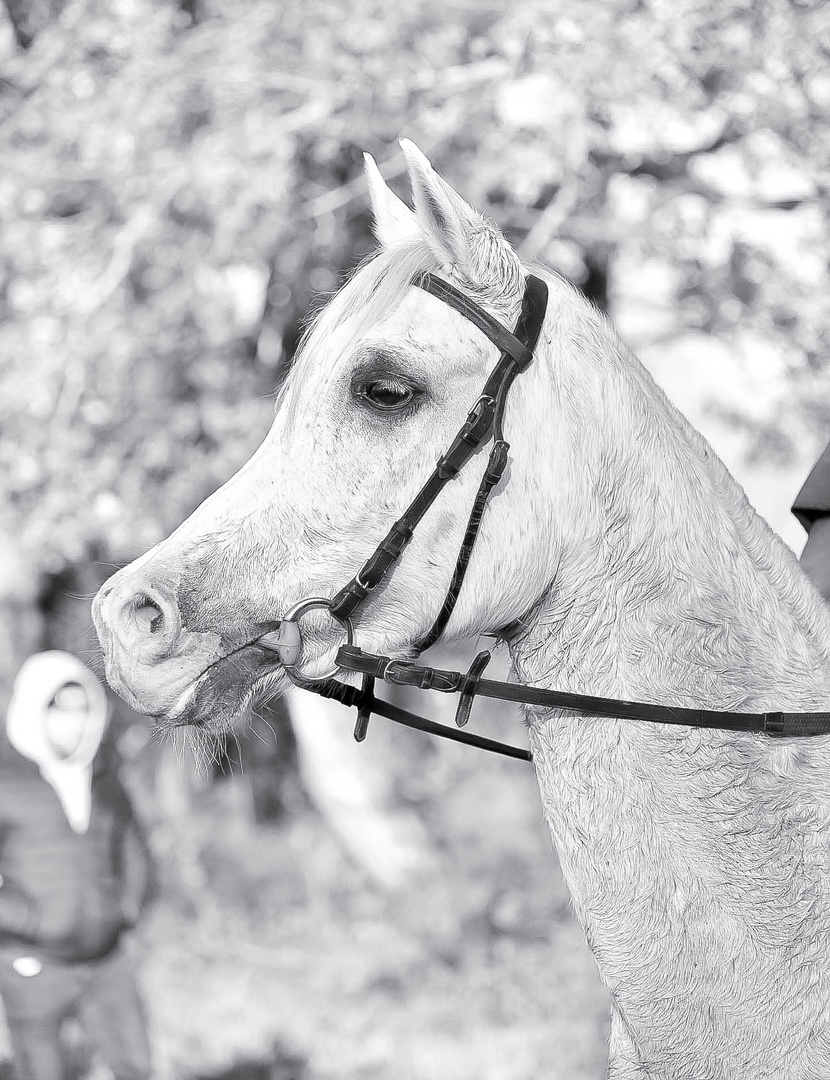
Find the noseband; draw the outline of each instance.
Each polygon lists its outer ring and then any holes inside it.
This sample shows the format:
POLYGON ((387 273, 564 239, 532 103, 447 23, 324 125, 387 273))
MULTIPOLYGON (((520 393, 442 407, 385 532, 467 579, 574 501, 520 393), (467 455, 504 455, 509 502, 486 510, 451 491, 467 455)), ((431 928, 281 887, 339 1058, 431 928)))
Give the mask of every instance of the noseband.
POLYGON ((259 644, 277 654, 294 684, 358 709, 355 738, 362 742, 373 712, 410 727, 520 759, 532 760, 525 750, 426 720, 373 695, 376 679, 395 684, 460 694, 455 720, 459 729, 467 723, 475 695, 587 715, 785 736, 812 736, 830 733, 830 713, 745 713, 664 706, 568 693, 483 679, 482 674, 491 657, 489 650, 479 653, 466 673, 446 671, 364 652, 354 645, 353 618, 375 589, 390 576, 417 526, 445 486, 454 479, 476 451, 492 439, 493 445, 473 504, 447 595, 429 631, 412 646, 417 656, 439 640, 456 605, 489 497, 502 477, 508 460, 509 446, 504 437, 503 420, 507 396, 513 382, 532 362, 547 308, 548 288, 543 280, 528 274, 516 328, 511 332, 451 284, 427 272, 412 282, 463 315, 498 347, 502 353, 460 430, 415 498, 351 580, 332 599, 310 598, 296 605, 283 618, 278 631, 259 638, 259 644), (345 644, 338 650, 335 669, 310 679, 299 670, 303 644, 298 621, 307 611, 324 608, 345 633, 345 644), (338 682, 332 677, 340 671, 362 674, 361 688, 338 682))

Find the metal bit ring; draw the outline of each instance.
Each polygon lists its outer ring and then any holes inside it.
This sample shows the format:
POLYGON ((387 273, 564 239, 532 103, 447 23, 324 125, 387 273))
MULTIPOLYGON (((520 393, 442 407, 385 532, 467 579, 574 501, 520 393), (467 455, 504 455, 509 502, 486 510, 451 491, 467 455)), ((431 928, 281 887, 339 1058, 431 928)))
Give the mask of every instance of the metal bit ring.
POLYGON ((282 618, 276 641, 271 644, 260 639, 261 643, 277 652, 284 667, 292 674, 300 676, 305 680, 311 682, 323 681, 334 676, 340 669, 336 666, 323 674, 312 676, 302 673, 299 668, 302 652, 302 637, 299 633, 299 619, 309 611, 317 609, 326 609, 332 619, 342 627, 346 638, 345 644, 352 645, 354 641, 354 631, 350 618, 334 615, 330 609, 331 600, 323 598, 308 598, 293 606, 282 618), (297 629, 298 642, 281 640, 282 627, 292 623, 297 629))

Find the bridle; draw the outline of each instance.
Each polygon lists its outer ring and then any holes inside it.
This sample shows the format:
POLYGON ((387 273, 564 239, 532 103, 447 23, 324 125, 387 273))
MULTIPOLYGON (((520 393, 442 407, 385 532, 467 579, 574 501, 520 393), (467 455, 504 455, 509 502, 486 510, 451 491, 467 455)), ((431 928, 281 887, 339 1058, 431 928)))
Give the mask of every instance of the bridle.
POLYGON ((445 487, 479 449, 492 439, 493 444, 472 508, 446 598, 429 631, 412 646, 417 657, 440 638, 456 605, 489 497, 505 471, 509 449, 503 430, 504 409, 511 384, 531 364, 546 312, 548 292, 545 282, 533 275, 527 275, 519 318, 512 333, 455 286, 427 272, 412 282, 463 315, 500 349, 500 356, 463 425, 412 502, 354 576, 332 599, 306 598, 284 615, 277 632, 263 635, 257 643, 277 654, 294 684, 358 709, 355 739, 364 740, 372 713, 414 728, 519 759, 533 760, 528 751, 463 731, 476 695, 586 715, 789 737, 830 734, 830 712, 790 713, 780 712, 748 713, 665 706, 571 693, 484 679, 482 675, 493 654, 488 649, 477 655, 466 673, 420 666, 413 660, 400 660, 365 652, 354 644, 353 617, 378 586, 389 577, 422 518, 445 487), (313 678, 301 672, 302 638, 298 621, 309 611, 324 608, 345 633, 346 643, 338 650, 335 669, 313 678), (455 729, 430 721, 374 696, 377 679, 388 683, 459 694, 455 729), (362 675, 360 688, 337 681, 333 676, 341 671, 362 675))

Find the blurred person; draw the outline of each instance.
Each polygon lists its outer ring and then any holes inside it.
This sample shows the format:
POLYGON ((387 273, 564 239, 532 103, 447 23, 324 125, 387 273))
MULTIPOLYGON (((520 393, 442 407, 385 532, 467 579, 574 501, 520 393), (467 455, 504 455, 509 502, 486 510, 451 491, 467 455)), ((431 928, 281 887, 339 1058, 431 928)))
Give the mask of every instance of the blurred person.
POLYGON ((830 601, 830 444, 828 444, 807 478, 792 507, 793 512, 809 534, 801 556, 801 564, 810 579, 826 601, 830 601))
POLYGON ((77 1018, 86 1037, 119 1080, 145 1080, 152 1071, 146 1021, 132 966, 122 944, 123 933, 135 925, 148 896, 151 878, 149 856, 128 797, 102 743, 107 724, 107 700, 98 679, 74 656, 53 650, 34 655, 23 664, 15 680, 6 719, 7 744, 0 759, 0 997, 5 1008, 18 1080, 63 1080, 65 1049, 61 1038, 64 1019, 77 1018))

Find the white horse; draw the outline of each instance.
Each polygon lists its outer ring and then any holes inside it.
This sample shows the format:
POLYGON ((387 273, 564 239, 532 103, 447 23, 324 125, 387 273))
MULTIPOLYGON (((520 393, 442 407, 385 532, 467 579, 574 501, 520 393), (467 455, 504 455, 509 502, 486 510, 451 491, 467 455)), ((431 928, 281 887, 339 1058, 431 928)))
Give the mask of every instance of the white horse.
MULTIPOLYGON (((718 709, 797 711, 830 708, 830 616, 789 552, 756 514, 713 451, 666 399, 602 317, 565 282, 546 273, 551 299, 535 360, 510 391, 505 419, 511 462, 487 509, 464 587, 444 638, 459 639, 508 627, 514 677, 523 683, 608 696, 718 709)), ((397 200, 369 162, 370 191, 382 250, 338 294, 315 322, 279 400, 272 429, 251 461, 165 541, 111 579, 96 599, 95 614, 112 684, 133 706, 172 722, 227 723, 253 694, 286 686, 275 656, 249 643, 293 605, 309 596, 331 597, 354 573, 412 498, 475 400, 498 351, 468 320, 410 282, 424 269, 447 277, 507 326, 516 322, 525 271, 506 240, 439 177, 414 145, 404 143, 416 210, 397 200)), ((587 941, 613 998, 610 1076, 692 1080, 830 1078, 830 739, 796 740, 585 717, 528 707, 526 717, 545 812, 587 941)), ((372 651, 402 656, 429 629, 444 597, 486 455, 478 454, 429 510, 394 572, 357 618, 357 643, 372 651)), ((304 620, 304 664, 311 673, 329 668, 343 636, 318 612, 304 620)))

